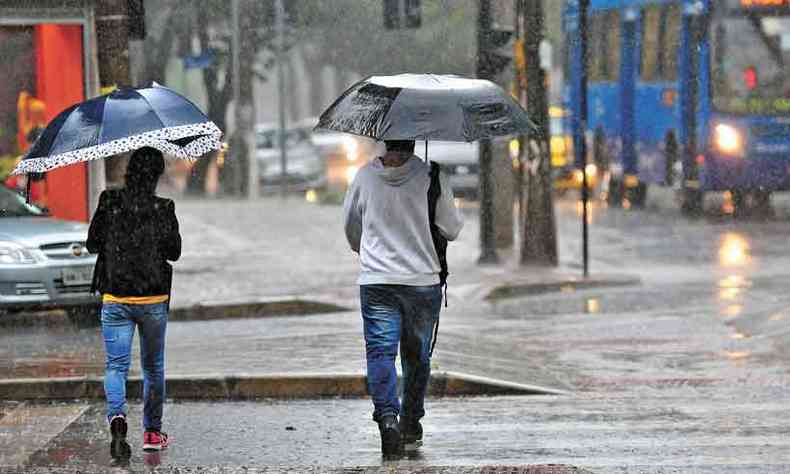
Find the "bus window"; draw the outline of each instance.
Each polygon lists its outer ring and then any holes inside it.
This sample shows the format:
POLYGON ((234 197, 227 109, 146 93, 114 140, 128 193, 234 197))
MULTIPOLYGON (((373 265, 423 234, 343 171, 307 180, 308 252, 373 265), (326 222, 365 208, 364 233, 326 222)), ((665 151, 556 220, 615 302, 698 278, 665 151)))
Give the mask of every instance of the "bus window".
POLYGON ((605 13, 596 13, 591 15, 590 28, 590 34, 588 68, 589 81, 594 82, 605 80, 605 72, 608 68, 607 60, 605 36, 607 26, 605 13))
POLYGON ((659 36, 661 14, 661 9, 657 6, 649 6, 644 8, 642 15, 641 54, 640 63, 640 76, 642 80, 648 82, 658 80, 659 36))
POLYGON ((606 30, 606 45, 604 54, 607 56, 608 60, 607 64, 608 68, 605 75, 605 79, 611 81, 615 81, 619 79, 619 74, 621 54, 621 47, 620 43, 621 31, 620 16, 618 11, 613 11, 609 13, 607 21, 608 27, 606 30))
POLYGON ((681 11, 679 5, 673 4, 665 7, 662 20, 663 28, 662 41, 660 45, 660 59, 661 71, 660 78, 664 80, 671 81, 677 80, 678 58, 678 50, 680 41, 681 19, 681 11))

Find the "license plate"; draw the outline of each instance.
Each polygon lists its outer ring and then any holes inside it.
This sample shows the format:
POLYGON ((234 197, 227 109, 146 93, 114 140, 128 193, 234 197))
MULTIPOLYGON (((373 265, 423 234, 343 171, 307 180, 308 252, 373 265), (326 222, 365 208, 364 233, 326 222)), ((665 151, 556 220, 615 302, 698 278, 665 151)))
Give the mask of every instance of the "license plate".
POLYGON ((61 270, 61 276, 64 286, 72 286, 87 285, 91 284, 93 275, 93 266, 86 266, 82 267, 65 268, 61 270))

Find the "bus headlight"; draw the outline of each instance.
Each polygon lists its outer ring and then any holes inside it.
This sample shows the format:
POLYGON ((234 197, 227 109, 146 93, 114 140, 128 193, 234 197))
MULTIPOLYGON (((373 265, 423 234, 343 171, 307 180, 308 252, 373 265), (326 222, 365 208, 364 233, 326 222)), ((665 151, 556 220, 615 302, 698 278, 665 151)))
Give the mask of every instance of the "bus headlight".
POLYGON ((742 133, 736 128, 730 125, 724 124, 717 124, 714 129, 714 134, 713 141, 717 149, 722 153, 735 156, 740 155, 743 151, 743 140, 742 133))

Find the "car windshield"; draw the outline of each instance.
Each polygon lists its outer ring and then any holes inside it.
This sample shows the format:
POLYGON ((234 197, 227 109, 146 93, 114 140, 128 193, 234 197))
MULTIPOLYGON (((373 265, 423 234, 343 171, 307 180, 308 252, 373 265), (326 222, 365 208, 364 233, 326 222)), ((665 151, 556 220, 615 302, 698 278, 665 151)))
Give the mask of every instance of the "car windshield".
POLYGON ((31 204, 27 203, 24 197, 4 187, 0 186, 0 218, 9 217, 46 216, 45 211, 31 204))
POLYGON ((770 114, 790 114, 790 16, 766 16, 755 13, 745 13, 738 16, 722 15, 712 24, 711 35, 712 43, 713 97, 714 105, 718 110, 735 113, 770 114))
MULTIPOLYGON (((279 147, 279 130, 275 129, 269 129, 271 130, 259 131, 256 135, 256 144, 257 148, 271 149, 279 147)), ((309 140, 309 130, 305 129, 293 129, 286 131, 286 146, 292 146, 300 144, 309 140)))

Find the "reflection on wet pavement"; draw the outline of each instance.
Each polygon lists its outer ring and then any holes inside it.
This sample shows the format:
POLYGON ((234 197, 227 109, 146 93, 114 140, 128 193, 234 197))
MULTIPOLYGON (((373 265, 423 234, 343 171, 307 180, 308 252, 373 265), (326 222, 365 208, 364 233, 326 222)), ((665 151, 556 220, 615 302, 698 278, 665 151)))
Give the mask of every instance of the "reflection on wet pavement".
POLYGON ((750 257, 749 252, 750 250, 748 241, 742 235, 732 232, 724 233, 719 250, 719 256, 720 264, 724 267, 740 267, 749 263, 750 257))

